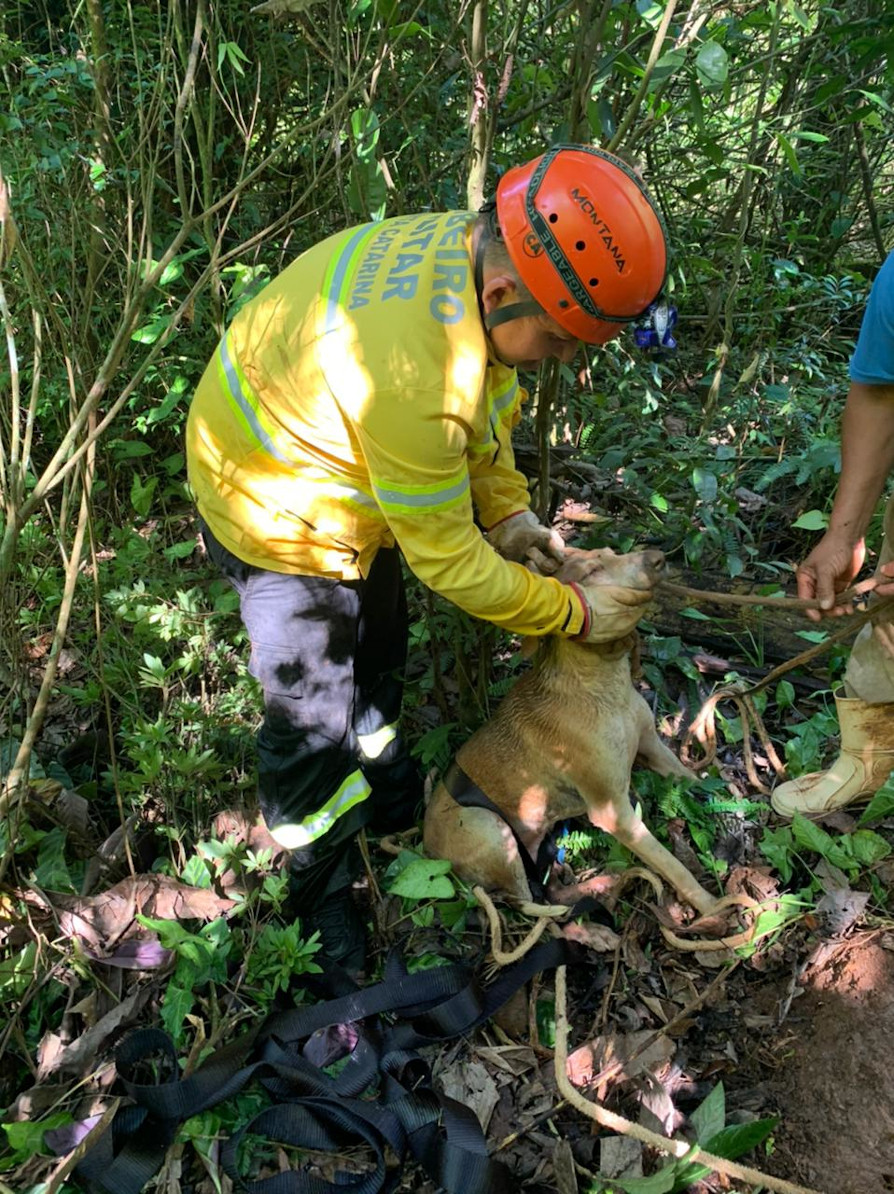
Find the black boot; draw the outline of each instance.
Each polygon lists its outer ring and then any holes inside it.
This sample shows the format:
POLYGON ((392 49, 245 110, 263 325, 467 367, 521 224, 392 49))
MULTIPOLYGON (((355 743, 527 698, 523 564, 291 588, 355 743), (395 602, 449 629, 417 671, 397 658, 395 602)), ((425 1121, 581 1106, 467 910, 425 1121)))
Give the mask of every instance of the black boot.
POLYGON ((317 930, 321 947, 313 959, 325 968, 327 962, 336 963, 356 978, 362 976, 365 967, 366 937, 364 923, 353 896, 352 885, 362 870, 362 861, 354 830, 347 838, 336 832, 314 843, 312 848, 293 851, 289 861, 289 912, 300 919, 303 937, 307 938, 317 930))
POLYGON ((321 947, 314 960, 325 969, 327 962, 338 963, 355 981, 364 976, 366 961, 366 934, 365 929, 350 886, 330 893, 315 908, 301 915, 303 934, 307 938, 314 932, 319 932, 321 947))

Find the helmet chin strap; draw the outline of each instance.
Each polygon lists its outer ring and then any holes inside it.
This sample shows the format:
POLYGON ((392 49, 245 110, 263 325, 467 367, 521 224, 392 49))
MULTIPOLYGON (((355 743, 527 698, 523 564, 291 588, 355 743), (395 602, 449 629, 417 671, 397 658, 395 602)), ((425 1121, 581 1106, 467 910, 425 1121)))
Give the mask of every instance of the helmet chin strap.
MULTIPOLYGON (((476 249, 474 268, 475 284, 480 316, 486 330, 490 331, 495 327, 516 319, 544 314, 543 308, 533 299, 520 301, 497 309, 489 313, 485 312, 483 302, 485 248, 486 236, 480 235, 476 249)), ((490 232, 496 240, 502 240, 496 217, 496 202, 492 200, 482 205, 481 213, 487 215, 490 232)))
POLYGON ((523 300, 503 307, 497 308, 484 316, 484 324, 488 332, 495 327, 513 320, 532 316, 545 314, 542 307, 535 300, 523 300))

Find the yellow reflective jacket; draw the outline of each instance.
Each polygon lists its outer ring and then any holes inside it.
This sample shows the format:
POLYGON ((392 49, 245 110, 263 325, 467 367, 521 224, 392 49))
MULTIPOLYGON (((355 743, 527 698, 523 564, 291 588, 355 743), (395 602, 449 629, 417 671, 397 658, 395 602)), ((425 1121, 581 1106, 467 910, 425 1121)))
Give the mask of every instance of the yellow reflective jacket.
POLYGON ((188 472, 200 513, 218 540, 243 561, 275 571, 353 579, 365 575, 378 548, 398 544, 410 568, 424 584, 471 614, 522 634, 580 633, 585 618, 573 590, 500 558, 474 525, 472 502, 485 528, 529 507, 526 479, 516 470, 509 436, 524 398, 515 370, 490 360, 478 309, 469 244, 473 215, 458 212, 404 217, 368 224, 327 239, 298 258, 237 314, 197 387, 187 425, 188 472))

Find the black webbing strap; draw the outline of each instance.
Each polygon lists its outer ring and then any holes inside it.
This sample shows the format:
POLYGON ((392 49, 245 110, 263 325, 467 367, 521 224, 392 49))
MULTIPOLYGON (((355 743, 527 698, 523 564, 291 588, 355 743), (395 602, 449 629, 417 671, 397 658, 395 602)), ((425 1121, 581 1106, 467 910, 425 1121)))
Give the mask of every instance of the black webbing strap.
POLYGON ((479 807, 494 812, 507 826, 515 839, 531 892, 532 901, 536 903, 549 903, 543 880, 556 856, 555 840, 551 835, 547 835, 541 844, 536 859, 532 857, 516 830, 506 818, 503 812, 463 770, 454 759, 442 779, 443 784, 453 799, 463 807, 479 807))
MULTIPOLYGON (((75 1170, 96 1194, 137 1194, 159 1169, 181 1122, 235 1094, 251 1081, 258 1080, 275 1102, 223 1144, 220 1165, 244 1194, 378 1194, 393 1189, 401 1173, 385 1166, 386 1147, 402 1161, 410 1154, 434 1182, 449 1194, 511 1194, 517 1184, 506 1168, 490 1158, 477 1116, 467 1107, 434 1091, 429 1066, 416 1049, 468 1033, 488 1019, 528 978, 582 956, 568 942, 550 938, 484 987, 467 968, 455 964, 410 975, 398 956, 389 957, 382 982, 323 1002, 271 1014, 262 1024, 212 1054, 193 1074, 181 1079, 176 1053, 168 1035, 156 1029, 136 1030, 115 1051, 120 1079, 134 1103, 120 1109, 108 1130, 75 1170), (239 1175, 236 1152, 246 1132, 305 1148, 340 1151, 349 1143, 366 1142, 376 1156, 375 1167, 359 1175, 340 1172, 333 1183, 301 1170, 246 1183, 239 1175), (335 1077, 324 1069, 340 1059, 345 1063, 335 1077)), ((345 990, 344 975, 329 985, 345 990)))

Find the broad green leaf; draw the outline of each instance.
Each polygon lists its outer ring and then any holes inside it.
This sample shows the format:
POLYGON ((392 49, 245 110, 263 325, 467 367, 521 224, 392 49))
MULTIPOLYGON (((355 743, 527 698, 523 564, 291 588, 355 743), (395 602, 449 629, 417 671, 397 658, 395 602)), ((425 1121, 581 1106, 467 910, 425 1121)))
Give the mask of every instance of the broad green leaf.
POLYGON ((792 831, 795 841, 802 846, 825 857, 834 849, 835 841, 827 832, 814 822, 809 820, 799 813, 795 813, 791 826, 792 831))
POLYGON ((650 79, 650 90, 658 84, 667 81, 680 69, 685 61, 686 55, 685 49, 672 49, 661 56, 656 63, 650 79))
POLYGON ((773 933, 778 929, 800 918, 810 904, 791 894, 784 894, 778 899, 774 901, 775 906, 762 909, 759 914, 755 923, 754 934, 750 946, 738 951, 746 956, 753 951, 753 946, 761 939, 773 933))
POLYGON ((793 685, 787 680, 781 680, 776 687, 775 696, 776 705, 781 709, 793 706, 795 697, 795 690, 793 685))
POLYGON ((166 559, 170 562, 190 556, 196 550, 197 540, 194 538, 184 542, 174 544, 164 549, 163 553, 166 559))
POLYGON ((140 343, 153 344, 159 340, 171 323, 171 315, 166 315, 153 318, 132 334, 131 339, 140 343))
POLYGON ((776 133, 776 139, 783 153, 783 155, 792 173, 796 176, 800 177, 802 170, 795 149, 788 138, 781 133, 776 133))
POLYGON ((894 110, 888 102, 883 97, 876 93, 860 89, 857 91, 869 101, 878 107, 888 115, 894 116, 894 110))
POLYGON ((787 882, 791 877, 793 867, 792 856, 794 848, 794 841, 791 829, 787 825, 776 829, 765 829, 759 844, 760 851, 767 860, 778 872, 783 882, 787 882))
POLYGON ((352 26, 355 24, 358 17, 368 10, 372 3, 372 0, 353 0, 348 13, 348 23, 352 26))
POLYGON ((616 124, 613 110, 609 101, 604 96, 597 99, 590 99, 587 104, 587 118, 593 135, 601 140, 608 141, 613 137, 616 130, 616 124))
POLYGON ((192 990, 170 983, 166 988, 164 1002, 161 1013, 161 1018, 165 1028, 171 1036, 176 1038, 185 1019, 193 1007, 195 997, 192 990))
POLYGON ((700 131, 704 132, 705 124, 704 107, 699 88, 695 80, 690 79, 689 84, 689 112, 696 127, 700 131))
POLYGON ((682 609, 680 616, 686 617, 693 620, 708 621, 712 620, 710 616, 695 608, 688 608, 683 610, 682 609))
POLYGON ((450 863, 445 860, 416 858, 401 872, 390 886, 389 891, 394 894, 417 900, 430 899, 450 899, 455 897, 455 888, 447 873, 450 869, 450 863))
POLYGON ((723 86, 727 81, 729 69, 728 56, 723 46, 714 41, 708 41, 700 48, 696 60, 696 68, 699 81, 706 90, 716 89, 723 86))
POLYGON ((75 888, 70 875, 65 857, 67 834, 63 828, 55 827, 46 834, 40 844, 37 864, 35 868, 35 877, 39 887, 52 891, 62 891, 73 892, 75 888))
POLYGON ((828 526, 828 515, 818 509, 814 509, 804 513, 792 524, 794 528, 816 531, 823 530, 828 526))
POLYGON ((195 854, 183 868, 180 877, 181 882, 195 888, 207 889, 211 888, 211 877, 208 867, 203 859, 195 854))
POLYGON ((37 944, 32 941, 17 953, 8 954, 0 959, 0 997, 6 1003, 21 998, 36 978, 37 944))
POLYGON ((891 854, 891 847, 883 837, 873 831, 864 829, 859 829, 848 836, 845 840, 849 842, 852 853, 857 862, 864 866, 870 866, 891 854))
POLYGON ((694 488, 700 499, 708 504, 716 499, 718 491, 718 480, 716 475, 708 470, 697 467, 692 470, 691 479, 694 488))
POLYGON ((663 15, 663 6, 654 0, 636 0, 636 10, 642 19, 653 28, 657 27, 663 15))
POLYGON ((43 1140, 46 1131, 73 1123, 71 1113, 62 1111, 46 1116, 41 1121, 17 1121, 0 1125, 6 1134, 10 1148, 20 1154, 23 1159, 39 1154, 50 1155, 50 1150, 45 1148, 43 1140))
POLYGON ((867 807, 863 812, 858 822, 861 826, 873 820, 877 820, 888 816, 894 813, 894 772, 888 780, 875 794, 867 807))
POLYGON ((764 386, 764 396, 771 401, 777 401, 784 402, 789 399, 791 392, 790 387, 783 383, 772 383, 764 386))
POLYGON ((722 1081, 718 1083, 692 1114, 690 1118, 699 1142, 704 1145, 707 1140, 713 1138, 725 1125, 725 1092, 722 1081))
POLYGON ((406 38, 422 33, 430 39, 432 38, 432 34, 430 30, 416 21, 411 21, 401 24, 394 25, 391 30, 392 35, 395 40, 406 38))
POLYGON ((611 1186, 616 1186, 627 1194, 668 1194, 672 1191, 675 1184, 677 1172, 677 1163, 675 1162, 664 1167, 647 1178, 612 1179, 611 1186))
MULTIPOLYGON (((5 777, 14 764, 21 744, 19 740, 14 738, 2 738, 0 742, 0 778, 5 777)), ((45 778, 46 773, 35 753, 32 751, 29 757, 29 779, 45 778)))
POLYGON ((830 139, 827 135, 810 131, 805 131, 801 130, 789 134, 791 138, 817 143, 827 143, 830 139))
POLYGON ((792 831, 796 842, 801 846, 820 855, 834 865, 846 870, 853 870, 854 860, 847 846, 835 839, 818 825, 801 815, 796 813, 792 821, 792 831))
POLYGON ((181 259, 175 257, 166 267, 163 271, 158 281, 159 286, 163 286, 180 278, 183 273, 183 263, 181 259))
POLYGON ((365 107, 354 111, 351 116, 351 128, 358 160, 367 164, 375 155, 375 150, 379 137, 379 121, 375 112, 365 107))
POLYGON ((803 630, 794 632, 797 636, 813 644, 819 644, 825 642, 828 637, 828 632, 822 631, 811 631, 803 630))
POLYGON ((150 511, 152 497, 158 484, 158 477, 152 475, 144 485, 139 475, 135 473, 131 485, 130 496, 135 512, 142 517, 146 517, 150 511))
POLYGON ((775 1116, 741 1124, 734 1124, 724 1127, 713 1137, 704 1144, 706 1151, 717 1156, 733 1160, 761 1144, 777 1126, 780 1121, 775 1116))
POLYGON ((155 450, 152 445, 142 440, 113 440, 107 446, 118 460, 124 460, 153 455, 155 450))

